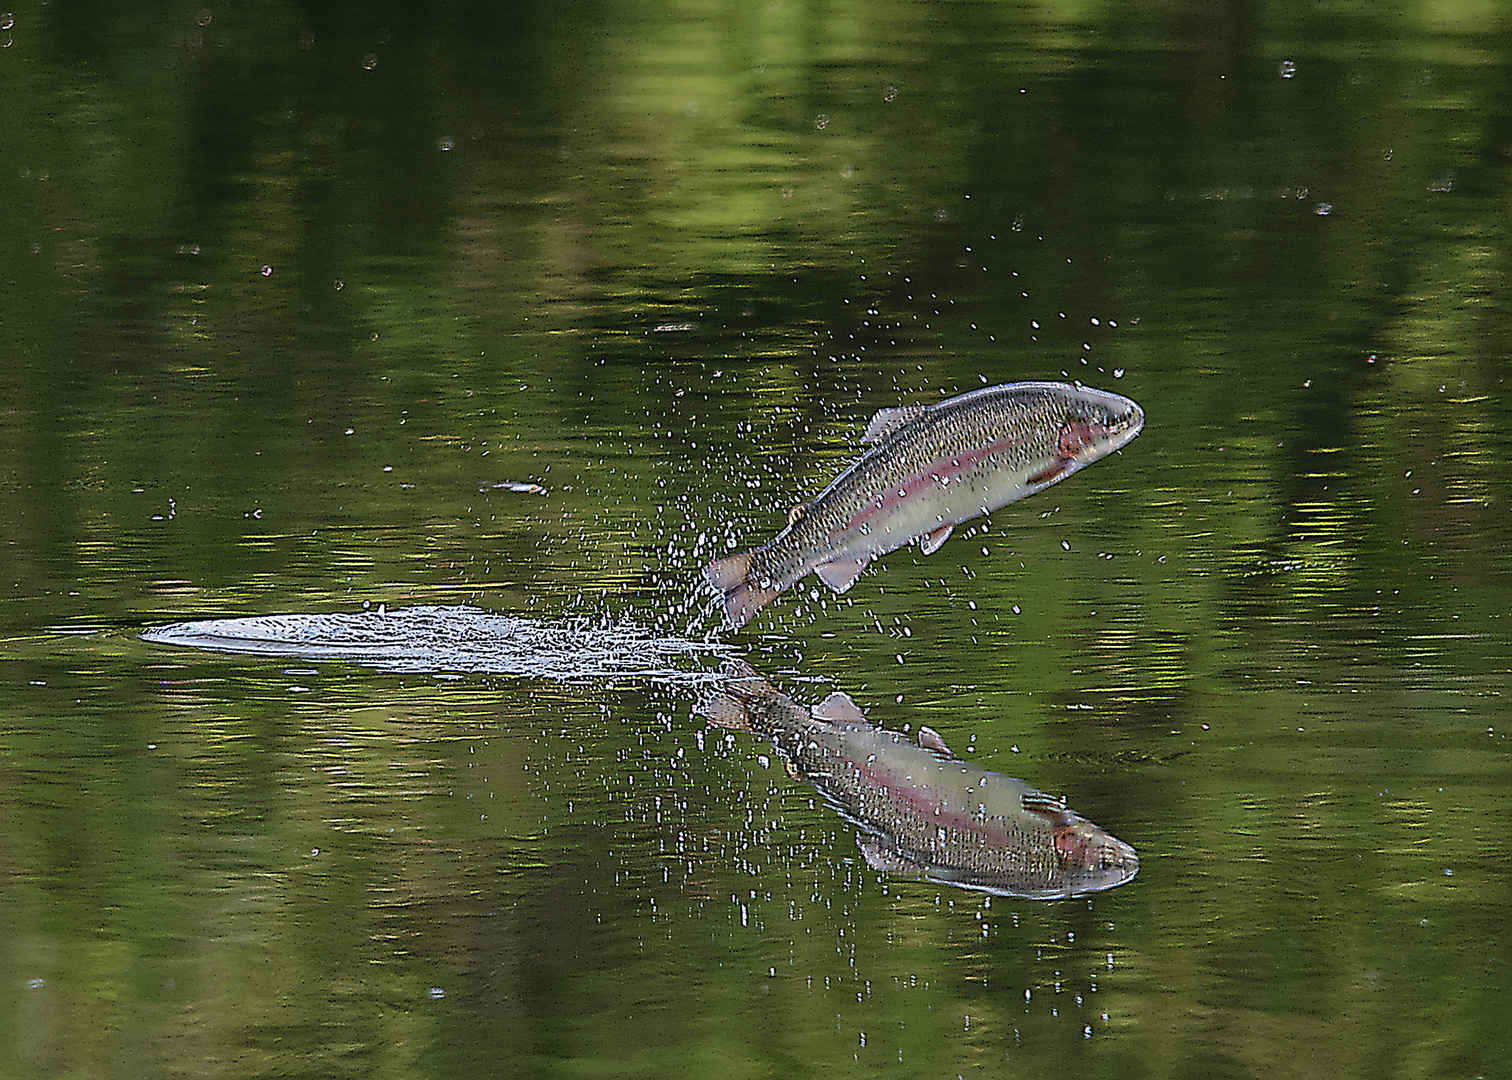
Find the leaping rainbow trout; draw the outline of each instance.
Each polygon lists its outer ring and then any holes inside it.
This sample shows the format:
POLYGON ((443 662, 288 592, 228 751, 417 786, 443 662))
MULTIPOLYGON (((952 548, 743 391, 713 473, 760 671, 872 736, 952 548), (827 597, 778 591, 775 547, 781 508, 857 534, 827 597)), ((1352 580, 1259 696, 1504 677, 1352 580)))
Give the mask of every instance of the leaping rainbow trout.
POLYGON ((870 723, 850 698, 837 692, 810 711, 777 690, 746 663, 726 664, 723 688, 700 702, 699 711, 719 727, 767 735, 786 758, 790 774, 813 784, 841 814, 861 828, 858 842, 871 868, 1004 896, 1043 899, 1071 897, 1120 885, 1136 876, 1139 861, 1134 849, 1022 781, 974 767, 953 757, 937 732, 921 727, 919 743, 870 723))
POLYGON ((931 405, 884 409, 875 414, 861 441, 872 447, 812 501, 793 507, 787 527, 764 546, 709 563, 703 570, 706 580, 723 594, 727 622, 737 628, 811 570, 836 592, 846 592, 871 560, 917 540, 926 556, 939 549, 957 524, 1037 492, 1123 446, 1140 431, 1145 417, 1136 402, 1117 394, 1063 383, 1027 382, 985 388, 931 405))

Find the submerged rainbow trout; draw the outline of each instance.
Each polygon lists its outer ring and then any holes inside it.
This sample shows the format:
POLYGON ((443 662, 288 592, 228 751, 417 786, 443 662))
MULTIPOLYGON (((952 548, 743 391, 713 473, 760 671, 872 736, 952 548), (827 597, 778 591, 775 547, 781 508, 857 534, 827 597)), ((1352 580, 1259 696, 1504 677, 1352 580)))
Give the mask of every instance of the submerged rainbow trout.
POLYGON ((848 696, 836 692, 810 711, 778 691, 748 665, 739 661, 726 665, 723 688, 700 703, 699 712, 721 727, 767 735, 786 758, 790 775, 813 784, 836 810, 862 829, 857 840, 871 868, 1006 896, 1042 899, 1071 897, 1120 885, 1136 876, 1139 861, 1134 849, 1025 783, 954 759, 937 732, 921 727, 919 743, 871 724, 848 696))
POLYGON ((737 628, 811 570, 836 592, 846 592, 870 561, 917 539, 926 556, 939 549, 957 524, 1037 492, 1124 445, 1140 431, 1145 417, 1138 404, 1117 394, 1063 383, 1027 382, 985 388, 928 406, 883 409, 874 416, 861 441, 872 447, 812 501, 793 507, 787 527, 764 546, 709 563, 703 570, 706 580, 723 594, 727 622, 737 628))

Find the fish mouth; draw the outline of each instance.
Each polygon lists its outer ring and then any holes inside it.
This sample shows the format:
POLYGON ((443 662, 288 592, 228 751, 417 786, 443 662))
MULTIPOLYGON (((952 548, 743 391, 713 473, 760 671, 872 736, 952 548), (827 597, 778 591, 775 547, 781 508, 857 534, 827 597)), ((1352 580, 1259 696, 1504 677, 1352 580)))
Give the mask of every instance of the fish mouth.
POLYGON ((1101 429, 1098 449, 1099 453, 1110 453, 1120 448, 1138 435, 1144 426, 1145 416, 1141 407, 1130 399, 1105 391, 1099 393, 1105 399, 1103 416, 1099 425, 1101 429))
POLYGON ((1109 449, 1117 449, 1135 437, 1143 428, 1145 419, 1143 411, 1136 403, 1129 401, 1127 412, 1113 420, 1107 427, 1113 444, 1109 449))
POLYGON ((1131 879, 1137 872, 1139 863, 1137 854, 1131 846, 1081 818, 1075 817, 1055 831, 1053 843, 1063 867, 1072 874, 1086 876, 1112 876, 1124 880, 1131 879))
POLYGON ((1089 415, 1074 416, 1063 424, 1057 442, 1057 449, 1063 461, 1087 464, 1119 449, 1135 437, 1143 427, 1144 415, 1139 406, 1131 401, 1110 394, 1106 396, 1117 400, 1124 408, 1099 410, 1089 415))

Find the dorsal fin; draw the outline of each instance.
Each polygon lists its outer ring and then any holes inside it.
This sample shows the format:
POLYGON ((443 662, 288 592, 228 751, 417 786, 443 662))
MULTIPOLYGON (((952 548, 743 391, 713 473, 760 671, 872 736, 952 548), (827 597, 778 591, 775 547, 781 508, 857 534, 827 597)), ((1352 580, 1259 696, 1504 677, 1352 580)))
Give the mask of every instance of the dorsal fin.
POLYGON ((833 723, 872 726, 858 705, 845 693, 836 691, 832 693, 811 709, 812 715, 817 719, 833 723))
POLYGON ((919 746, 947 758, 954 757, 941 735, 933 729, 927 726, 921 726, 918 735, 919 746))
POLYGON ((881 409, 874 415, 861 439, 862 444, 871 444, 880 442, 895 431, 916 419, 925 412, 926 406, 916 405, 881 409))

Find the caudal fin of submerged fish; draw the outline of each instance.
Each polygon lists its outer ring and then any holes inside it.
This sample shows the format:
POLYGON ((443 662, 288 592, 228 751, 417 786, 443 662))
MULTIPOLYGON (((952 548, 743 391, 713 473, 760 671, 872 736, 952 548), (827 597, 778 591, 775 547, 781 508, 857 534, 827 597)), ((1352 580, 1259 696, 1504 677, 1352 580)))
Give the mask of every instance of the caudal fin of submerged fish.
POLYGON ((751 730, 751 703, 775 693, 774 688, 745 661, 736 660, 725 663, 721 673, 724 679, 721 689, 703 696, 695 706, 695 711, 717 726, 731 730, 746 732, 751 730))
POLYGON ((713 692, 701 698, 695 708, 695 712, 717 727, 740 732, 747 732, 751 731, 750 712, 746 705, 734 694, 723 692, 713 692))
POLYGON ((763 585, 751 579, 752 552, 743 552, 710 563, 702 569, 706 581, 722 593, 726 619, 733 628, 741 627, 778 595, 779 590, 769 584, 763 585))

